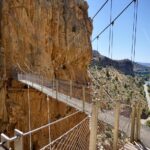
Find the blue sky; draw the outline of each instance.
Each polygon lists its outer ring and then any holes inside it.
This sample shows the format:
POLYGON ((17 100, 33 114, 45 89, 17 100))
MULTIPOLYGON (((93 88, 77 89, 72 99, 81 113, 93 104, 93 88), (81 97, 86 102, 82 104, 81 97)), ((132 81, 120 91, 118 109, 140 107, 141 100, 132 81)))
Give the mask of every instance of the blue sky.
MULTIPOLYGON (((131 58, 132 33, 133 22, 133 18, 134 2, 127 10, 115 23, 113 28, 114 36, 113 49, 113 53, 112 58, 114 59, 118 59, 131 58)), ((138 16, 137 37, 137 41, 136 48, 135 61, 140 62, 146 62, 150 63, 150 0, 139 0, 138 12, 138 16)), ((109 21, 110 7, 110 0, 109 1, 102 11, 101 11, 95 19, 93 23, 93 28, 94 26, 92 38, 94 38, 97 34, 99 32, 103 29, 104 29, 106 25, 108 25, 109 21)), ((100 53, 106 56, 108 56, 108 52, 109 38, 108 40, 109 34, 109 29, 107 29, 107 31, 102 34, 99 39, 98 46, 99 44, 98 49, 100 53)), ((113 9, 112 18, 116 17, 117 15, 131 0, 113 0, 113 9)), ((89 5, 89 16, 92 17, 106 0, 87 0, 89 5)), ((97 41, 96 41, 91 45, 93 45, 93 49, 97 49, 97 41)))

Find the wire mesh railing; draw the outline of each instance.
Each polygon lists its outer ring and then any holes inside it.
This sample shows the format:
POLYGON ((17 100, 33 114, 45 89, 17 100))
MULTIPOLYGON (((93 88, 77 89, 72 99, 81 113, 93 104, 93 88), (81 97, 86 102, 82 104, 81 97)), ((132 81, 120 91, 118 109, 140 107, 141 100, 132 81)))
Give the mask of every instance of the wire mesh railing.
POLYGON ((1 134, 1 138, 0 147, 8 149, 22 150, 33 149, 49 149, 51 146, 51 149, 59 149, 59 147, 64 147, 60 149, 63 149, 68 146, 68 144, 75 147, 88 147, 89 130, 89 117, 85 115, 78 111, 76 111, 76 112, 52 122, 26 132, 19 131, 18 129, 15 129, 15 136, 14 136, 10 138, 6 135, 5 134, 1 134), (66 124, 68 125, 69 126, 60 130, 60 126, 64 125, 63 124, 66 126, 66 124), (78 117, 78 122, 74 123, 73 118, 78 117), (44 141, 43 142, 43 137, 46 136, 48 132, 50 133, 44 141), (37 138, 38 136, 38 143, 34 143, 37 138), (67 124, 68 123, 68 121, 73 123, 69 124, 67 124), (81 139, 83 143, 81 143, 81 139))
POLYGON ((55 140, 50 143, 42 148, 40 149, 43 150, 63 150, 72 149, 76 150, 74 149, 79 149, 83 150, 88 149, 89 145, 88 147, 89 139, 89 119, 90 118, 86 117, 75 126, 65 133, 59 137, 55 140))
MULTIPOLYGON (((96 148, 98 149, 115 150, 123 148, 126 143, 129 142, 136 141, 140 139, 139 130, 140 132, 140 115, 141 113, 139 111, 140 103, 134 104, 130 106, 130 105, 121 104, 119 101, 115 102, 114 103, 113 109, 100 111, 99 106, 98 107, 98 118, 97 125, 93 127, 96 128, 97 126, 96 133, 96 148)), ((16 146, 16 140, 19 141, 23 137, 25 138, 28 144, 30 142, 29 138, 31 134, 31 139, 33 139, 37 136, 41 135, 41 138, 38 139, 42 141, 42 130, 44 130, 48 133, 50 129, 50 136, 37 148, 35 149, 48 150, 60 150, 58 149, 63 150, 69 149, 74 150, 78 149, 85 150, 89 149, 90 140, 89 142, 89 140, 92 133, 92 127, 94 124, 89 122, 89 120, 93 121, 95 120, 90 119, 84 115, 79 119, 77 124, 75 124, 64 130, 60 129, 60 126, 64 125, 69 122, 68 121, 62 124, 61 122, 65 120, 67 120, 67 118, 73 118, 78 114, 81 112, 77 111, 63 118, 61 118, 55 121, 32 130, 24 133, 20 131, 16 130, 15 131, 15 136, 9 139, 6 135, 2 134, 1 137, 1 145, 6 146, 7 144, 16 146), (54 131, 55 133, 58 129, 62 132, 58 134, 57 135, 56 133, 54 137, 54 131)), ((94 113, 92 113, 92 117, 94 116, 94 113)), ((22 144, 22 142, 21 142, 17 144, 22 144)), ((27 147, 25 148, 29 149, 31 148, 27 147)), ((72 122, 71 119, 70 122, 72 122)))
POLYGON ((37 84, 41 86, 41 88, 43 87, 47 87, 51 89, 64 94, 68 96, 70 96, 70 98, 75 98, 79 100, 83 101, 84 98, 86 102, 90 103, 92 102, 92 98, 91 89, 90 85, 83 84, 79 83, 77 83, 74 81, 70 80, 70 81, 59 79, 53 79, 49 80, 39 75, 27 74, 18 74, 18 80, 24 80, 32 82, 32 84, 37 84))
MULTIPOLYGON (((30 143, 29 136, 33 140, 36 136, 37 132, 42 133, 40 130, 46 130, 50 135, 45 142, 45 147, 44 145, 40 145, 39 149, 73 149, 71 150, 78 149, 89 149, 90 145, 89 136, 94 133, 91 132, 96 131, 96 145, 97 149, 112 149, 112 144, 114 150, 121 148, 129 141, 137 141, 140 137, 140 116, 141 112, 140 103, 135 104, 131 105, 126 104, 119 101, 112 101, 112 99, 104 104, 104 101, 96 101, 101 104, 98 105, 97 114, 98 118, 97 125, 93 127, 94 123, 89 124, 89 118, 85 120, 81 120, 75 125, 62 132, 56 136, 53 136, 53 132, 55 131, 55 127, 51 124, 45 125, 31 131, 24 133, 17 131, 14 137, 10 138, 2 134, 1 139, 1 145, 5 145, 8 143, 12 145, 16 146, 16 139, 24 137, 27 138, 28 143, 30 143), (93 130, 96 126, 98 130, 93 130), (49 127, 52 130, 49 132, 49 127), (14 140, 14 144, 11 144, 14 140)), ((90 95, 91 90, 89 86, 81 85, 77 86, 72 81, 54 80, 48 81, 41 76, 25 74, 18 74, 18 80, 25 80, 30 82, 33 84, 39 84, 42 90, 43 87, 62 93, 67 96, 66 98, 71 97, 79 99, 88 101, 86 97, 90 95)), ((97 112, 92 110, 92 116, 97 116, 93 112, 97 112)), ((97 119, 92 119, 91 119, 93 123, 97 119)), ((92 101, 92 106, 96 102, 92 101)), ((59 124, 58 126, 57 130, 59 128, 59 124)), ((66 118, 61 118, 64 119, 66 118)))

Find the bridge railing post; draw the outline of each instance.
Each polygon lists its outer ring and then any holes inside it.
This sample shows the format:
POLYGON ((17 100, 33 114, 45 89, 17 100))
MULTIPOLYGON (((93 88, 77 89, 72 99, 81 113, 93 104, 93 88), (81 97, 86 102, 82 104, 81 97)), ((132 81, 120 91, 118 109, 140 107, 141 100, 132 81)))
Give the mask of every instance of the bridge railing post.
POLYGON ((118 140, 119 126, 119 121, 120 107, 120 102, 118 101, 116 102, 115 113, 115 119, 114 126, 114 130, 113 135, 114 133, 113 144, 113 150, 117 150, 118 146, 118 140))
POLYGON ((23 150, 23 133, 20 131, 16 129, 15 128, 15 133, 18 138, 14 141, 14 150, 23 150))
POLYGON ((92 107, 92 114, 90 124, 90 139, 89 150, 96 150, 96 146, 97 136, 97 130, 98 116, 99 102, 93 102, 92 107))
POLYGON ((83 98, 82 96, 83 100, 83 113, 85 110, 85 86, 82 86, 82 94, 83 98))
POLYGON ((8 150, 10 147, 10 143, 7 139, 7 136, 6 135, 2 133, 1 136, 1 142, 3 143, 4 142, 3 146, 4 145, 8 150), (7 142, 6 143, 6 141, 7 141, 7 142))
POLYGON ((70 100, 72 97, 73 87, 73 83, 71 79, 70 81, 70 100))
POLYGON ((43 91, 44 83, 43 79, 44 80, 43 76, 41 76, 41 77, 41 91, 43 91))
POLYGON ((53 77, 52 82, 52 89, 55 90, 55 79, 53 77))
POLYGON ((130 138, 130 142, 134 142, 135 126, 135 102, 132 106, 131 119, 131 127, 130 138))
POLYGON ((59 84, 58 86, 58 80, 56 80, 56 99, 58 99, 58 88, 59 84))
POLYGON ((136 118, 135 131, 135 141, 141 140, 140 139, 140 133, 141 121, 140 123, 141 117, 141 108, 140 103, 137 103, 136 108, 136 118))

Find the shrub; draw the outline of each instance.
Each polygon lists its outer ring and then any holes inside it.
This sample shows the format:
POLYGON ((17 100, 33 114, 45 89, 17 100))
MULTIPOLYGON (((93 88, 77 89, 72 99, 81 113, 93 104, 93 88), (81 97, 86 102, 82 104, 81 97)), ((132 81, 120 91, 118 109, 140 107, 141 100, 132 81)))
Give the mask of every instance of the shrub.
POLYGON ((110 75, 108 69, 106 72, 106 75, 109 79, 110 75))
POLYGON ((124 88, 127 88, 127 84, 125 82, 124 88))
POLYGON ((148 91, 150 94, 150 85, 148 85, 148 91))
POLYGON ((143 109, 142 112, 142 116, 141 114, 142 119, 147 119, 149 114, 149 113, 148 109, 143 109))
POLYGON ((150 116, 150 108, 148 111, 148 115, 150 116))
POLYGON ((150 127, 150 121, 149 119, 146 123, 146 126, 150 127))
POLYGON ((115 80, 118 81, 118 77, 116 75, 115 80))

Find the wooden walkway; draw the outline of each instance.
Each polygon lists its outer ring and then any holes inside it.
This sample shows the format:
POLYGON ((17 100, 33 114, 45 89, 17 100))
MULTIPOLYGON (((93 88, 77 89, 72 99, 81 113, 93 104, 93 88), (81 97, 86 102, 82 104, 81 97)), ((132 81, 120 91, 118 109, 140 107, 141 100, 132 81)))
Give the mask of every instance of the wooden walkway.
POLYGON ((119 150, 150 150, 150 149, 145 147, 141 144, 136 142, 133 144, 129 142, 130 143, 125 144, 124 147, 123 147, 119 150))

